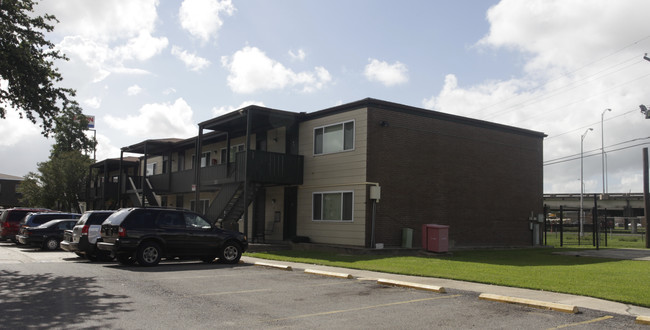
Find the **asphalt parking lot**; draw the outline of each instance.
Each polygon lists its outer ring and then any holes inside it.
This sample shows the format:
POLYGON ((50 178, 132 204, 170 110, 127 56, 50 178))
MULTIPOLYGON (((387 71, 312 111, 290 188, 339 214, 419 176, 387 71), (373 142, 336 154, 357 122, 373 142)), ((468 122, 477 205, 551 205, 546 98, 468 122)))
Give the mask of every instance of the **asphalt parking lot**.
POLYGON ((453 290, 442 293, 379 284, 376 278, 357 277, 341 278, 310 274, 294 267, 293 271, 255 265, 249 261, 235 265, 205 264, 198 262, 163 262, 157 267, 120 266, 116 263, 92 263, 66 252, 49 252, 21 248, 9 243, 0 243, 0 328, 115 328, 119 329, 170 328, 301 328, 324 329, 338 328, 373 329, 427 328, 460 329, 476 328, 487 329, 519 328, 534 329, 564 328, 583 329, 648 329, 645 325, 635 324, 635 317, 582 309, 577 315, 519 305, 507 304, 479 299, 476 292, 453 290))

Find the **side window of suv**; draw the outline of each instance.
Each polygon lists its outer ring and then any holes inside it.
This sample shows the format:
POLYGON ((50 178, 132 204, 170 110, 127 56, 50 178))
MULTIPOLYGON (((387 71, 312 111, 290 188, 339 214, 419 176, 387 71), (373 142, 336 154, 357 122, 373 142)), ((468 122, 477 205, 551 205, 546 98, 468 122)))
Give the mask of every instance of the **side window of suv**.
POLYGON ((180 212, 160 212, 160 213, 156 221, 156 225, 162 227, 185 228, 186 224, 180 212))
POLYGON ((136 210, 130 214, 126 220, 129 227, 134 228, 153 228, 155 223, 156 218, 160 212, 157 210, 143 209, 140 210, 136 210))
POLYGON ((188 228, 197 229, 206 229, 211 228, 210 224, 205 220, 199 216, 195 214, 189 213, 184 213, 185 223, 188 228))

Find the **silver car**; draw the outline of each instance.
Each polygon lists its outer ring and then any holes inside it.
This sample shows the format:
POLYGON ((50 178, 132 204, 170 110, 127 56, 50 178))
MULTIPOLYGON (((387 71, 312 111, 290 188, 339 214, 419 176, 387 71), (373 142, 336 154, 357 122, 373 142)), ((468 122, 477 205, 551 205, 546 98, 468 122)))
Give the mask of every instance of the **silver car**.
POLYGON ((97 240, 100 236, 100 230, 103 221, 115 211, 109 210, 94 210, 85 212, 76 224, 72 230, 67 230, 64 234, 63 240, 60 244, 61 249, 70 252, 74 252, 80 256, 84 256, 91 261, 102 260, 110 260, 109 254, 99 250, 96 247, 97 240))

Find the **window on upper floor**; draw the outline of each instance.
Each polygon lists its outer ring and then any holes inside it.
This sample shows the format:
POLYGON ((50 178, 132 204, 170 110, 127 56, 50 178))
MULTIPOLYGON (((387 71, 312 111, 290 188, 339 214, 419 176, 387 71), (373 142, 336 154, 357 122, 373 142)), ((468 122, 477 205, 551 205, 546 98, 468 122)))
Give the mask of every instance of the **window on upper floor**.
POLYGON ((339 123, 327 126, 318 127, 314 129, 314 155, 333 153, 344 151, 353 150, 354 148, 354 121, 347 121, 349 122, 339 123))
POLYGON ((313 220, 318 221, 353 221, 353 192, 349 191, 344 191, 342 192, 321 192, 313 193, 313 203, 312 207, 313 213, 313 220))
POLYGON ((147 165, 146 172, 146 176, 150 176, 155 174, 156 168, 157 163, 148 163, 147 165))

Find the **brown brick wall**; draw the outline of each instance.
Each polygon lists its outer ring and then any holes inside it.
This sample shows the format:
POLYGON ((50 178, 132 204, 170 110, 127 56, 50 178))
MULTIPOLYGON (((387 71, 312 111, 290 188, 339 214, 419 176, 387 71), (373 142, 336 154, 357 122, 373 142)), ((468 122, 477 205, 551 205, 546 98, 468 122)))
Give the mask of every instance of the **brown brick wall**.
MULTIPOLYGON (((381 199, 376 208, 376 242, 391 246, 401 246, 402 228, 413 228, 413 247, 421 247, 421 224, 431 223, 449 225, 450 246, 460 247, 503 246, 522 246, 531 245, 531 233, 527 220, 531 212, 542 213, 543 199, 542 138, 541 134, 465 122, 444 116, 440 118, 430 118, 405 112, 371 108, 368 113, 368 181, 381 183, 381 199), (382 127, 380 121, 388 122, 388 126, 382 127)), ((366 229, 367 247, 370 243, 370 225, 366 229)), ((371 207, 368 203, 368 225, 370 223, 371 207)))

